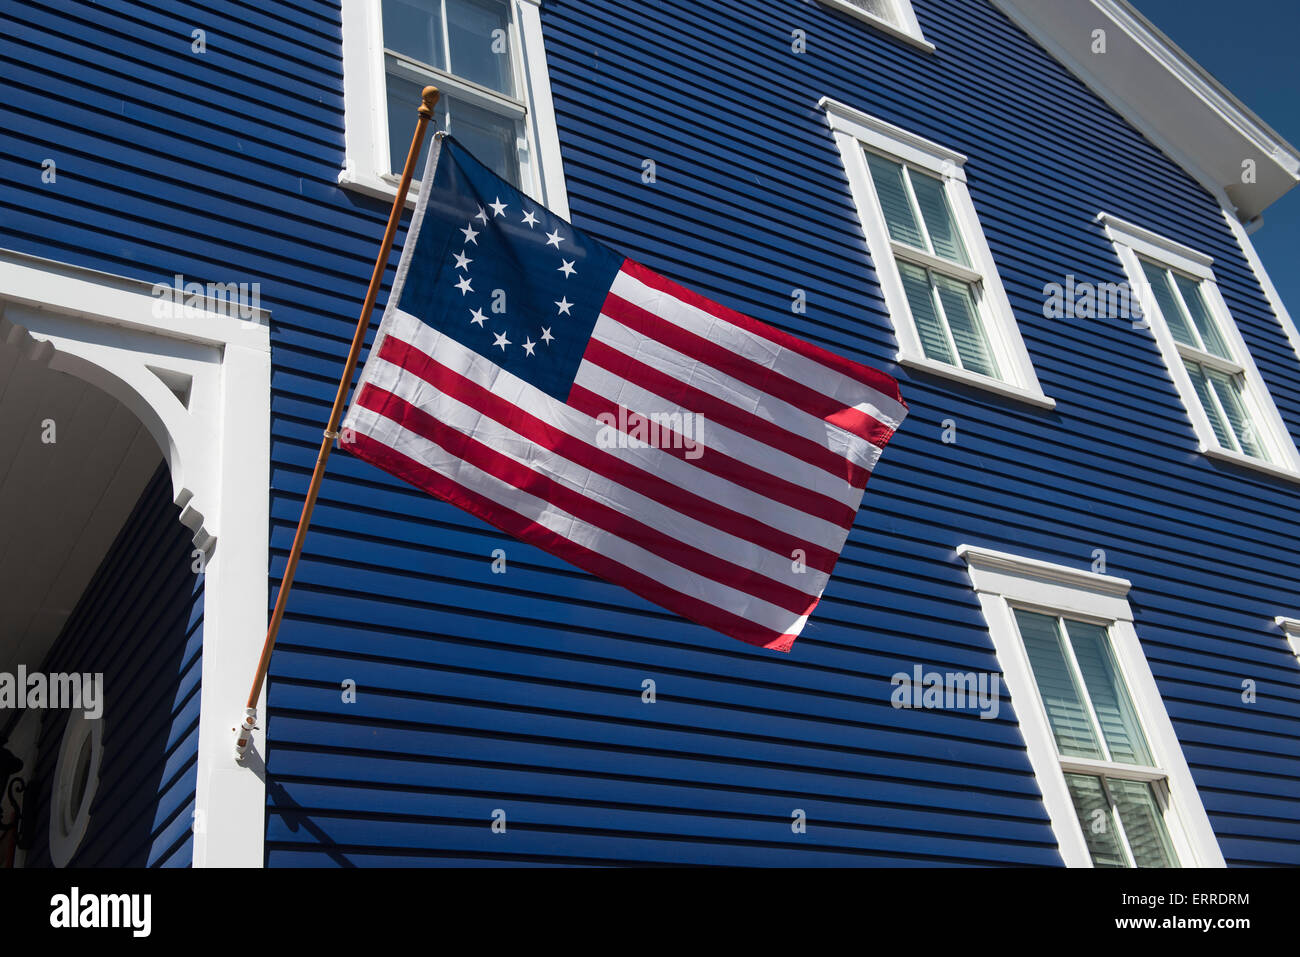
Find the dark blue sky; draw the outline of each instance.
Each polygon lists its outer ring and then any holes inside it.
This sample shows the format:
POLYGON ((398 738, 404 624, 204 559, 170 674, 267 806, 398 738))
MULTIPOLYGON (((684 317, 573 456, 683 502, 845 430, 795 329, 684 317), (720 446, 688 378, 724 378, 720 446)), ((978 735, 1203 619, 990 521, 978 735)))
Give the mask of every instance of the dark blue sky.
MULTIPOLYGON (((1300 144, 1300 57, 1297 53, 1297 39, 1300 34, 1300 4, 1295 0, 1241 0, 1225 7, 1221 0, 1131 0, 1142 13, 1292 145, 1300 144)), ((1293 318, 1300 318, 1300 214, 1300 185, 1264 212, 1264 224, 1250 237, 1293 318)))

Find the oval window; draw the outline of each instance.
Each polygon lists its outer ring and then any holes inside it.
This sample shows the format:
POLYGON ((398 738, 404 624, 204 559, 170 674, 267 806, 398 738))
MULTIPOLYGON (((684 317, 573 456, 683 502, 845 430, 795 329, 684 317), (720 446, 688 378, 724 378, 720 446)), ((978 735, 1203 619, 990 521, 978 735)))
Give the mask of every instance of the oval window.
POLYGON ((90 719, 82 712, 74 711, 69 717, 63 734, 51 798, 49 846, 52 862, 60 868, 67 865, 84 839, 90 820, 90 812, 98 784, 103 755, 102 719, 90 719))

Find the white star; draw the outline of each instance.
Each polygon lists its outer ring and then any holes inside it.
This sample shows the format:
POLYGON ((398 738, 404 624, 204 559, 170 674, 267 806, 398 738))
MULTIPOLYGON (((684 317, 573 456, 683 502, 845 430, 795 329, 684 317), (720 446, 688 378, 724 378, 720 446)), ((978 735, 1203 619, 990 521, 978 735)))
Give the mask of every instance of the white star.
POLYGON ((562 265, 557 271, 563 272, 567 278, 576 273, 576 269, 574 267, 574 261, 562 260, 562 265))
POLYGON ((495 203, 489 204, 489 206, 493 211, 495 217, 499 217, 503 215, 507 205, 500 202, 499 197, 496 197, 495 203))
POLYGON ((456 254, 456 269, 467 269, 469 265, 473 260, 465 256, 463 252, 460 254, 456 254))
POLYGON ((524 216, 522 222, 530 226, 530 228, 534 227, 538 222, 532 211, 527 211, 524 216))
POLYGON ((558 250, 560 241, 563 241, 557 230, 547 234, 548 237, 546 245, 550 246, 554 245, 558 250))
POLYGON ((495 336, 494 346, 499 346, 504 353, 506 346, 510 344, 510 341, 505 337, 504 333, 497 333, 495 336))
POLYGON ((477 215, 472 218, 482 221, 486 226, 487 220, 486 212, 482 206, 478 206, 478 211, 477 215))
POLYGON ((559 309, 559 314, 571 315, 570 310, 572 303, 567 302, 567 297, 563 297, 562 300, 555 303, 559 309))
POLYGON ((467 276, 462 278, 460 282, 456 284, 456 288, 460 289, 463 295, 472 290, 471 279, 467 276))
POLYGON ((482 327, 487 317, 481 310, 477 308, 471 311, 471 323, 476 325, 482 327))
POLYGON ((526 338, 525 342, 522 346, 528 356, 533 356, 536 344, 530 338, 526 338))
POLYGON ((541 337, 542 341, 549 345, 554 338, 551 333, 549 328, 545 327, 544 326, 541 337))
POLYGON ((471 225, 461 229, 461 230, 465 235, 465 242, 477 244, 478 231, 474 230, 471 225))

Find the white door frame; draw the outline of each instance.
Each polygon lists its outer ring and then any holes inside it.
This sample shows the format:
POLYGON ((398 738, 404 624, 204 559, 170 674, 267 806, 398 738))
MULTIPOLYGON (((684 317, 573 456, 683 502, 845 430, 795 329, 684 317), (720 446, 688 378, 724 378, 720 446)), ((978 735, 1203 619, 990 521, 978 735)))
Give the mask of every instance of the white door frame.
POLYGON ((204 629, 193 865, 262 867, 265 832, 264 727, 255 733, 246 764, 235 763, 233 729, 242 711, 266 629, 268 597, 270 438, 270 339, 267 313, 257 308, 245 320, 202 295, 178 303, 159 294, 165 287, 0 249, 0 337, 23 348, 28 358, 91 383, 125 404, 152 434, 170 468, 175 501, 205 560, 204 629))

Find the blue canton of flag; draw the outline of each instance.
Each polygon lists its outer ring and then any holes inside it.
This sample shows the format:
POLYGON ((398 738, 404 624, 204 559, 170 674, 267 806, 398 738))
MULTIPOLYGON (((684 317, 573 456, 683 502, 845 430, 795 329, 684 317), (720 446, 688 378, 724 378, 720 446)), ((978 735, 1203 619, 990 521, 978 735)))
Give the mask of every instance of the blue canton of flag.
POLYGON ((400 308, 562 402, 566 398, 622 257, 616 255, 508 184, 477 161, 452 138, 446 136, 441 147, 448 160, 438 164, 422 222, 411 226, 417 243, 399 302, 400 308))

